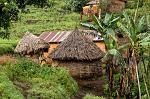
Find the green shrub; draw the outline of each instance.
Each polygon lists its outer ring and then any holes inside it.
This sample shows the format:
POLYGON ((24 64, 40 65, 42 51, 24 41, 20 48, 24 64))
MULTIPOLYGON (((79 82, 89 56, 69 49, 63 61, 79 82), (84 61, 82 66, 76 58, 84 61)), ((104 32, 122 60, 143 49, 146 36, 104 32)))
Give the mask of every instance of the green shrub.
POLYGON ((9 80, 9 79, 5 73, 1 71, 0 72, 0 98, 3 99, 24 99, 22 94, 21 93, 17 88, 14 84, 13 86, 13 82, 9 80))
POLYGON ((26 0, 27 4, 36 6, 40 7, 44 7, 44 6, 48 5, 48 0, 26 0))
MULTIPOLYGON (((5 35, 4 36, 5 38, 9 38, 10 34, 9 32, 8 34, 8 29, 10 26, 11 21, 13 20, 17 20, 18 18, 18 12, 19 12, 15 4, 15 3, 9 1, 11 0, 0 0, 0 30, 3 29, 5 30, 5 35)), ((0 34, 1 36, 1 32, 0 34)))
POLYGON ((96 96, 88 94, 82 99, 106 99, 104 97, 96 96))
POLYGON ((28 98, 40 98, 44 99, 42 98, 51 99, 69 99, 70 95, 71 94, 67 94, 66 95, 67 91, 61 84, 57 84, 53 82, 50 82, 48 79, 47 81, 42 79, 39 81, 34 82, 32 87, 28 92, 29 93, 28 98))
POLYGON ((21 59, 19 63, 15 65, 11 65, 11 64, 6 66, 5 69, 7 71, 7 75, 11 78, 9 79, 13 79, 13 81, 23 81, 31 83, 31 88, 27 91, 28 93, 28 97, 31 98, 35 98, 39 97, 40 98, 57 99, 68 99, 76 94, 78 90, 77 84, 65 69, 61 68, 48 67, 47 65, 40 66, 39 64, 34 63, 31 61, 27 59, 21 59))

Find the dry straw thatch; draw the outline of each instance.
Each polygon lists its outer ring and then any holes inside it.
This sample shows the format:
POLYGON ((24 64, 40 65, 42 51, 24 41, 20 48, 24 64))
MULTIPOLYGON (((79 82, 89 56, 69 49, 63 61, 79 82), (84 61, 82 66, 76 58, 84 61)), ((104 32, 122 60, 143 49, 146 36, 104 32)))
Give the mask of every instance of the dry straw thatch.
POLYGON ((15 49, 15 52, 23 54, 28 54, 32 52, 36 52, 42 49, 47 48, 49 47, 49 43, 48 45, 44 40, 42 40, 36 36, 31 33, 26 33, 20 41, 15 49))
POLYGON ((75 29, 59 46, 50 53, 49 58, 52 58, 54 60, 71 60, 76 61, 74 60, 78 61, 89 60, 87 61, 97 60, 101 58, 102 58, 102 52, 96 45, 93 41, 89 39, 84 36, 83 35, 78 29, 75 29))

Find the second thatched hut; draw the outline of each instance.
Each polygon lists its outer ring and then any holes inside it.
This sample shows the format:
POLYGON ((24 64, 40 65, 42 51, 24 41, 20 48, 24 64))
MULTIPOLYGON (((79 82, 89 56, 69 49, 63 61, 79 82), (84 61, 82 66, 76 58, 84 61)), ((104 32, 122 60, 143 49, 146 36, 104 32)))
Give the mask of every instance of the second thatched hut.
POLYGON ((51 58, 53 60, 52 65, 55 66, 59 66, 64 67, 69 70, 70 74, 74 77, 78 77, 82 78, 87 77, 93 77, 95 75, 100 75, 101 73, 100 59, 102 58, 102 52, 96 45, 93 41, 87 38, 77 29, 75 29, 58 47, 52 51, 48 58, 51 58))
POLYGON ((40 61, 41 59, 42 61, 42 55, 46 48, 47 49, 49 48, 49 44, 47 43, 43 40, 36 36, 31 33, 26 33, 23 37, 19 42, 15 49, 15 52, 26 56, 29 57, 30 57, 34 60, 39 63, 40 61))

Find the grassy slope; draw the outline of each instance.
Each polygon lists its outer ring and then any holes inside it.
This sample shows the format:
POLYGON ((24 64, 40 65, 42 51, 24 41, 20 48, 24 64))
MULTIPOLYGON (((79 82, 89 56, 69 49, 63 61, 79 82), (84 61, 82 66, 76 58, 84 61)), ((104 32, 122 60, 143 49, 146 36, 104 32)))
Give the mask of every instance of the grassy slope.
POLYGON ((13 53, 14 49, 17 44, 18 40, 12 39, 9 40, 5 39, 1 39, 0 37, 0 55, 5 54, 13 53))
POLYGON ((61 30, 69 30, 75 28, 76 24, 79 24, 79 19, 80 17, 78 13, 66 11, 61 8, 64 5, 60 4, 62 5, 55 4, 52 8, 37 8, 30 6, 26 7, 28 8, 30 12, 26 13, 20 13, 20 20, 17 22, 12 23, 10 30, 11 36, 16 37, 22 37, 25 32, 28 31, 29 31, 35 34, 41 34, 41 32, 46 31, 51 31, 56 30, 54 31, 61 30))
POLYGON ((44 65, 42 66, 33 62, 30 60, 23 58, 19 57, 18 63, 16 64, 8 63, 4 65, 0 66, 0 95, 1 99, 23 99, 26 97, 27 99, 26 94, 28 97, 28 99, 37 99, 37 97, 40 97, 40 99, 69 99, 77 93, 78 89, 77 83, 73 79, 65 69, 61 68, 54 68, 47 65, 44 65), (25 97, 22 96, 25 95, 25 97), (27 95, 26 93, 27 91, 27 95))

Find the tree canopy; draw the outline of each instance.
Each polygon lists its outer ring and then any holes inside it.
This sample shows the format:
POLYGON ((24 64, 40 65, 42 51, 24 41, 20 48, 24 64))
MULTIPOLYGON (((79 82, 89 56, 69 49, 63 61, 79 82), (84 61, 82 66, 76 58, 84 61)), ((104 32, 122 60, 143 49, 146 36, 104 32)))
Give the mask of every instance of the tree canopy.
POLYGON ((10 26, 11 19, 12 20, 17 20, 18 18, 18 12, 19 12, 14 2, 10 0, 0 0, 0 29, 3 29, 7 31, 10 26))

